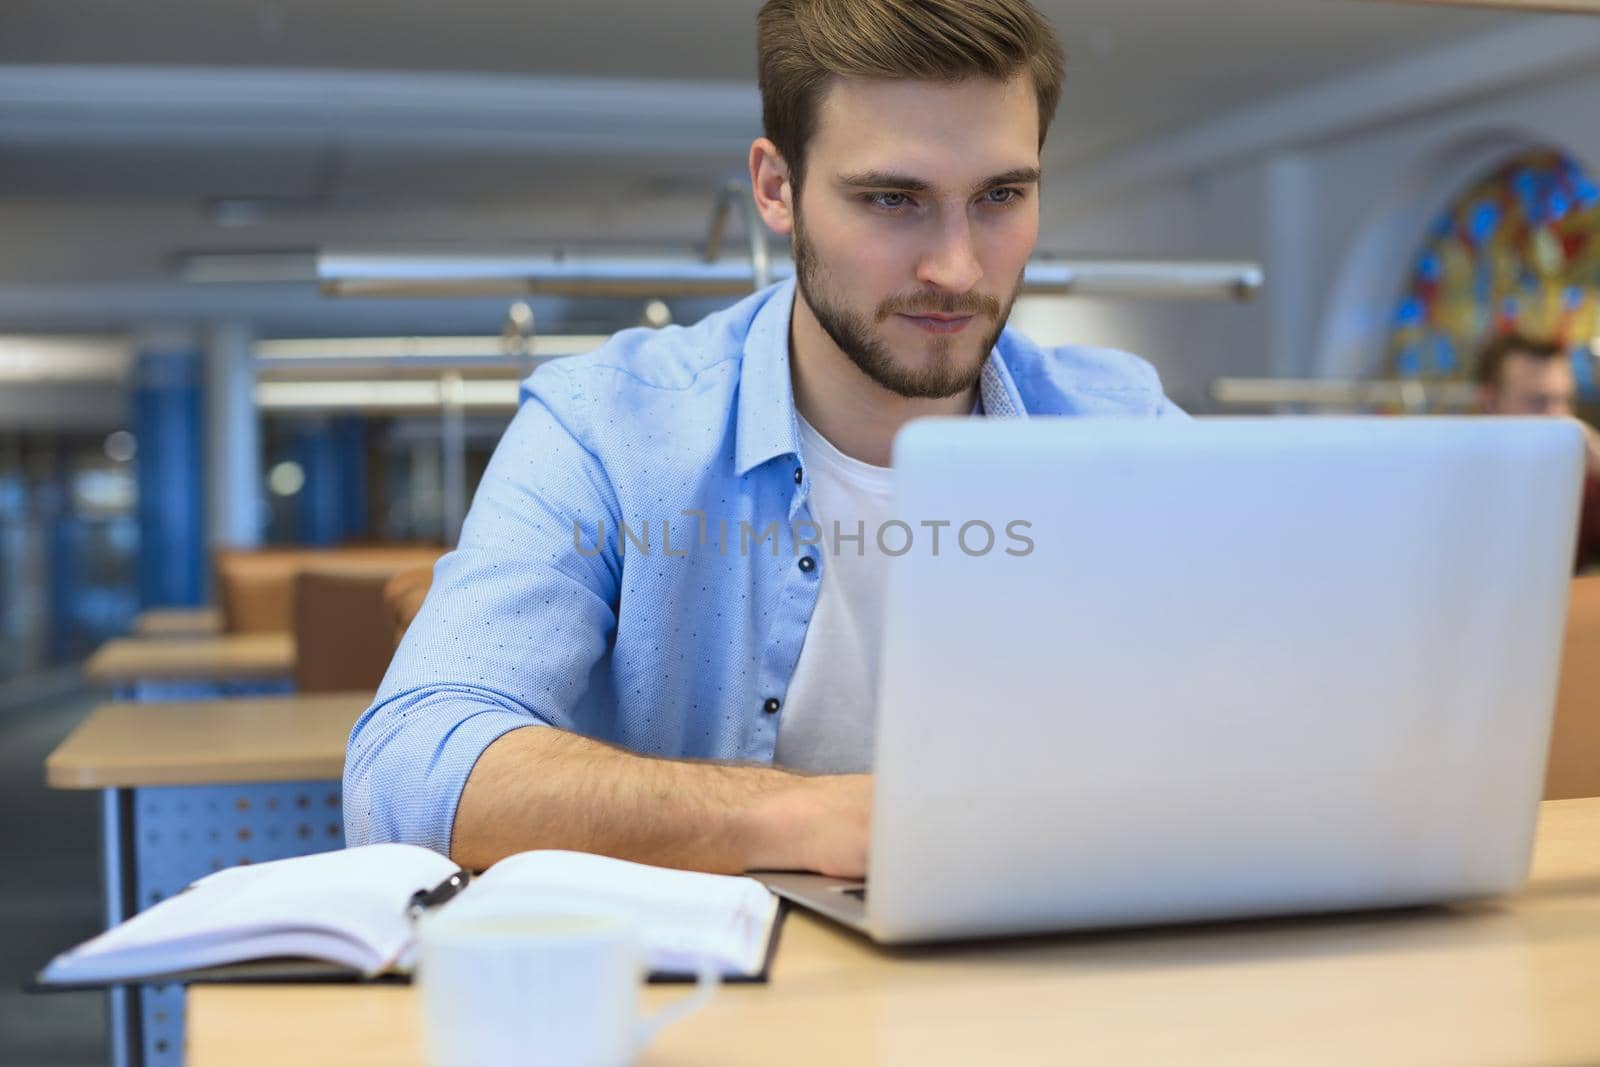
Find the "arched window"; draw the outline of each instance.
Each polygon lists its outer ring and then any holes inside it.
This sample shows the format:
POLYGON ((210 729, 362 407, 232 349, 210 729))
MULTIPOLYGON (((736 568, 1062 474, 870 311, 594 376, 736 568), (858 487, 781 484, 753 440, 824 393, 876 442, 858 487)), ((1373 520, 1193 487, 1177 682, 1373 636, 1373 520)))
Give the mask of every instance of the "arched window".
POLYGON ((1592 348, 1600 321, 1600 189, 1579 164, 1559 151, 1541 150, 1518 156, 1475 182, 1433 223, 1394 316, 1386 360, 1387 376, 1435 381, 1471 380, 1475 353, 1494 335, 1515 331, 1531 337, 1558 341, 1570 350, 1581 395, 1590 401, 1600 397, 1592 348))

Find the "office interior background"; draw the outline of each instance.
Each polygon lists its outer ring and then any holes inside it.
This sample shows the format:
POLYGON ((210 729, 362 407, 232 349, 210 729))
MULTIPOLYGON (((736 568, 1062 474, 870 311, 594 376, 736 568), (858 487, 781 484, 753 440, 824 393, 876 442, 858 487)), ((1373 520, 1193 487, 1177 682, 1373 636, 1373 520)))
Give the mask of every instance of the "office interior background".
MULTIPOLYGON (((209 602, 208 551, 220 546, 450 543, 516 397, 515 383, 542 360, 584 351, 618 328, 689 322, 738 298, 686 284, 712 260, 751 278, 757 256, 734 184, 759 125, 752 0, 594 0, 578 6, 527 0, 5 0, 0 6, 0 734, 4 759, 7 981, 96 926, 93 801, 44 793, 39 761, 92 701, 77 664, 146 608, 209 602), (552 284, 562 262, 633 263, 648 254, 659 285, 552 284), (45 873, 28 885, 19 856, 45 873)), ((1491 6, 1322 0, 1039 0, 1069 51, 1065 95, 1046 147, 1039 261, 1086 265, 1077 289, 1024 297, 1012 320, 1041 342, 1110 345, 1151 359, 1175 401, 1196 414, 1378 410, 1399 416, 1471 409, 1472 354, 1485 337, 1513 326, 1568 348, 1586 418, 1599 412, 1600 18, 1491 6)), ((25 1001, 0 991, 0 1025, 28 1062, 98 1062, 103 1050, 94 996, 25 1001)))

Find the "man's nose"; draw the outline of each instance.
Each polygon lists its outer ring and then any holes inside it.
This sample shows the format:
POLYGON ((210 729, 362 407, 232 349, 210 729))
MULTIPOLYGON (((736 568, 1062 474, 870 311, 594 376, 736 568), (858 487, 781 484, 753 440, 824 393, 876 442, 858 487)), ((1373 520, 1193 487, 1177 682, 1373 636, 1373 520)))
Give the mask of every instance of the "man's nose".
POLYGON ((969 221, 963 216, 942 226, 933 245, 924 253, 917 272, 918 281, 929 287, 956 293, 964 293, 972 289, 982 277, 983 271, 977 256, 969 221))

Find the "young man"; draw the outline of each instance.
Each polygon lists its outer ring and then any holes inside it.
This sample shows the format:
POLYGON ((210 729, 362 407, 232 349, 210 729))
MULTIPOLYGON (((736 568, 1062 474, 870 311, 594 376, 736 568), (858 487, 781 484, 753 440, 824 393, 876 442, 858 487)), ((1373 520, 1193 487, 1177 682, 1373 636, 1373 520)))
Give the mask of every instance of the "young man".
POLYGON ((1037 234, 1040 150, 1059 95, 1063 59, 1054 33, 1026 0, 768 0, 757 19, 765 136, 753 143, 749 161, 756 202, 769 228, 792 236, 798 281, 775 285, 687 329, 624 331, 593 355, 544 366, 524 384, 522 405, 485 474, 456 550, 446 557, 373 705, 352 731, 344 777, 348 841, 409 840, 480 867, 519 850, 555 846, 703 870, 806 869, 848 877, 865 873, 869 825, 871 748, 891 439, 905 422, 922 415, 1175 414, 1150 366, 1122 353, 1076 348, 1043 350, 1004 326, 1037 234))
MULTIPOLYGON (((1482 407, 1485 413, 1503 415, 1573 417, 1577 389, 1575 375, 1566 351, 1559 345, 1513 333, 1494 338, 1480 352, 1476 369, 1482 407)), ((1579 572, 1600 565, 1600 434, 1584 423, 1589 445, 1586 482, 1579 529, 1576 566, 1579 572)))

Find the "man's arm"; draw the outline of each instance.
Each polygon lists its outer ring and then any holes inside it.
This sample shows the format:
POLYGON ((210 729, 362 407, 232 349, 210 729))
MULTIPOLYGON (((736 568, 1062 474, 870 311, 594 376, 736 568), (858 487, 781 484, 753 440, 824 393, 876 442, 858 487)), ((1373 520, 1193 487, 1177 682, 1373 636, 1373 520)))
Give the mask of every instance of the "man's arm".
POLYGON ((614 531, 621 517, 608 477, 569 420, 583 417, 582 405, 564 405, 562 416, 545 401, 562 393, 561 371, 550 364, 508 429, 478 490, 457 550, 442 558, 420 611, 408 629, 373 704, 352 729, 344 771, 346 837, 351 845, 403 840, 449 854, 465 865, 481 867, 515 851, 561 846, 680 867, 727 871, 755 868, 804 868, 859 875, 865 863, 870 779, 807 777, 766 768, 645 757, 585 737, 604 730, 593 709, 579 710, 616 630, 621 560, 612 538, 600 538, 600 551, 582 551, 574 523, 591 537, 599 522, 614 531))
POLYGON ((737 872, 754 869, 803 869, 844 877, 865 876, 872 779, 867 775, 806 777, 767 767, 669 760, 644 756, 550 727, 531 727, 507 732, 487 748, 472 771, 457 807, 451 846, 452 859, 466 867, 482 868, 509 854, 539 847, 594 852, 657 865, 721 872, 737 872))

